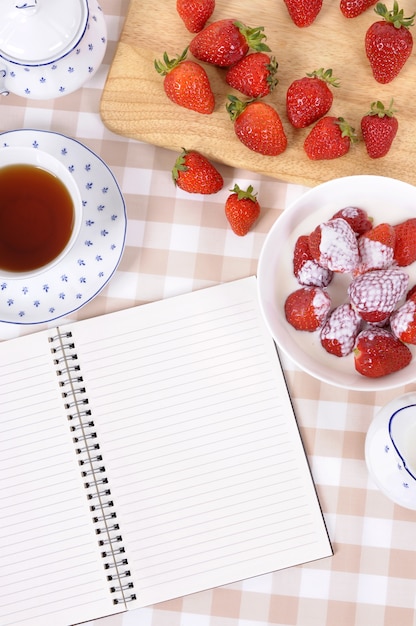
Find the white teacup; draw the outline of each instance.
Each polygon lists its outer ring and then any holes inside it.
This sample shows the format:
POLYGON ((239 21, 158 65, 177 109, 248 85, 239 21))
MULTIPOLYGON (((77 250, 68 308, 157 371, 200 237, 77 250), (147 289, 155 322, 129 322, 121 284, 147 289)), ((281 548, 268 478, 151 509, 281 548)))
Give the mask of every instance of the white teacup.
POLYGON ((379 411, 371 424, 366 437, 365 452, 366 462, 371 476, 380 490, 393 501, 403 507, 416 510, 416 392, 411 392, 394 399, 379 411))
POLYGON ((25 147, 6 147, 0 149, 0 278, 25 279, 45 271, 60 262, 70 251, 78 236, 82 220, 82 204, 80 192, 72 174, 60 161, 51 155, 38 149, 25 147))

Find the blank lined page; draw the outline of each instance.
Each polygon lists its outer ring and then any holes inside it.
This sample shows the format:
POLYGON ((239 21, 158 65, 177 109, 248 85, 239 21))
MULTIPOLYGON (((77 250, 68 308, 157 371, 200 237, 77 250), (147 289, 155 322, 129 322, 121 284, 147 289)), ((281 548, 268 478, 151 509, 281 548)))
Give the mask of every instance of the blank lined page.
POLYGON ((47 334, 40 333, 0 344, 0 483, 1 487, 0 544, 1 597, 0 608, 0 622, 2 626, 62 626, 114 612, 92 524, 87 502, 59 389, 47 334))
POLYGON ((81 323, 71 328, 82 363, 82 371, 99 437, 137 597, 136 606, 154 603, 333 554, 332 553, 275 347, 263 324, 257 303, 256 279, 252 277, 81 323))

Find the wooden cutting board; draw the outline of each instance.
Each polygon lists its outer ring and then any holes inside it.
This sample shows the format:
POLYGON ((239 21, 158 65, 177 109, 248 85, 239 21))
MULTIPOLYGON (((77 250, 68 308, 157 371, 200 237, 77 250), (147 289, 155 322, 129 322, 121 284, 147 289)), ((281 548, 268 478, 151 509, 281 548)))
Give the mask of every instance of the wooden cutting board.
MULTIPOLYGON (((234 134, 233 126, 225 109, 228 93, 234 93, 225 82, 223 69, 205 65, 216 99, 216 110, 210 115, 202 115, 177 106, 168 100, 163 89, 163 79, 154 68, 154 59, 161 59, 165 50, 171 58, 182 52, 194 36, 186 30, 177 13, 175 0, 132 0, 101 99, 101 116, 105 125, 115 133, 177 151, 182 147, 199 150, 212 159, 225 164, 264 174, 286 181, 311 186, 336 177, 358 174, 373 174, 391 176, 416 185, 416 47, 401 74, 391 83, 383 86, 374 80, 364 49, 364 36, 369 25, 379 19, 372 8, 357 18, 347 19, 339 11, 339 0, 324 0, 320 15, 310 27, 301 29, 292 24, 283 0, 218 0, 211 21, 226 18, 236 18, 250 26, 264 26, 267 42, 279 64, 278 73, 279 84, 267 101, 275 106, 281 116, 288 139, 288 148, 283 154, 276 157, 258 155, 241 144, 234 134), (334 101, 330 114, 344 117, 358 132, 361 141, 352 147, 348 155, 334 160, 315 162, 308 160, 302 146, 309 129, 295 130, 288 122, 285 110, 285 99, 287 88, 293 80, 321 67, 331 69, 342 85, 334 91, 334 101), (387 106, 393 97, 399 121, 399 132, 387 157, 374 160, 368 157, 359 131, 361 118, 369 109, 372 101, 380 100, 387 106)), ((407 17, 415 9, 412 0, 401 0, 400 5, 407 17)), ((386 4, 392 9, 393 0, 386 4)), ((416 39, 416 26, 412 30, 416 39)))

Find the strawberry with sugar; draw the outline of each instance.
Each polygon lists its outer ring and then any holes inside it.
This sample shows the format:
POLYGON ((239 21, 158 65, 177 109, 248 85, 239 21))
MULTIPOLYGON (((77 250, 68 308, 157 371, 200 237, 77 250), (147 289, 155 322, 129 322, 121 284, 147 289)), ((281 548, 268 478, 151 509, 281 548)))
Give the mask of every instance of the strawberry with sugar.
POLYGON ((344 303, 333 310, 321 330, 320 338, 322 347, 329 353, 339 357, 344 357, 351 353, 354 347, 356 338, 360 331, 363 322, 357 312, 353 309, 349 303, 344 303))
POLYGON ((405 293, 408 286, 409 277, 407 273, 396 267, 382 270, 375 270, 364 273, 353 279, 348 288, 348 294, 352 305, 357 311, 363 320, 372 323, 379 323, 387 320, 405 293))
POLYGON ((302 285, 324 287, 328 286, 332 280, 333 276, 333 272, 327 268, 322 267, 313 257, 310 251, 309 244, 309 237, 306 235, 300 235, 295 244, 293 259, 293 268, 296 279, 302 285))
POLYGON ((320 224, 316 228, 309 236, 309 248, 312 256, 321 266, 329 269, 334 272, 347 273, 353 272, 357 268, 359 261, 359 254, 356 234, 352 229, 348 222, 341 218, 336 218, 320 224))
POLYGON ((327 292, 321 288, 312 286, 310 287, 302 287, 290 294, 287 298, 284 306, 286 319, 296 330, 313 332, 321 328, 325 322, 329 313, 331 306, 331 301, 327 292))

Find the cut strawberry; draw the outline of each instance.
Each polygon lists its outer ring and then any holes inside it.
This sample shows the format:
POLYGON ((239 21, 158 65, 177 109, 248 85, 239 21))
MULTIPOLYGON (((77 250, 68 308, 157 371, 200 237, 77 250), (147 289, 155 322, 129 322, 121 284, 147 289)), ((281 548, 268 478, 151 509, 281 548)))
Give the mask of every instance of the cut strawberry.
POLYGON ((388 318, 395 308, 406 291, 408 284, 409 277, 406 273, 398 268, 389 268, 389 269, 369 271, 355 278, 350 284, 348 290, 351 304, 365 321, 372 323, 382 322, 388 318))
POLYGON ((346 303, 333 310, 321 330, 321 343, 326 351, 338 357, 343 357, 351 353, 354 347, 356 338, 361 329, 362 321, 357 312, 353 309, 349 303, 346 303))
POLYGON ((297 330, 313 332, 322 327, 329 313, 331 306, 330 298, 326 291, 318 287, 302 287, 289 295, 285 303, 285 313, 287 321, 297 330))
POLYGON ((338 218, 321 224, 309 235, 309 245, 312 256, 322 267, 325 267, 335 272, 346 273, 353 272, 358 265, 359 259, 358 247, 356 234, 348 223, 344 219, 338 218))
POLYGON ((384 376, 400 370, 407 366, 411 362, 412 356, 410 349, 389 331, 381 328, 370 328, 363 331, 358 335, 354 349, 354 362, 356 371, 367 377, 376 378, 384 376))
POLYGON ((310 251, 308 242, 309 238, 307 235, 303 235, 298 238, 295 245, 293 261, 294 274, 301 285, 310 286, 326 287, 331 281, 333 277, 333 272, 330 270, 319 265, 315 259, 312 256, 310 251))

